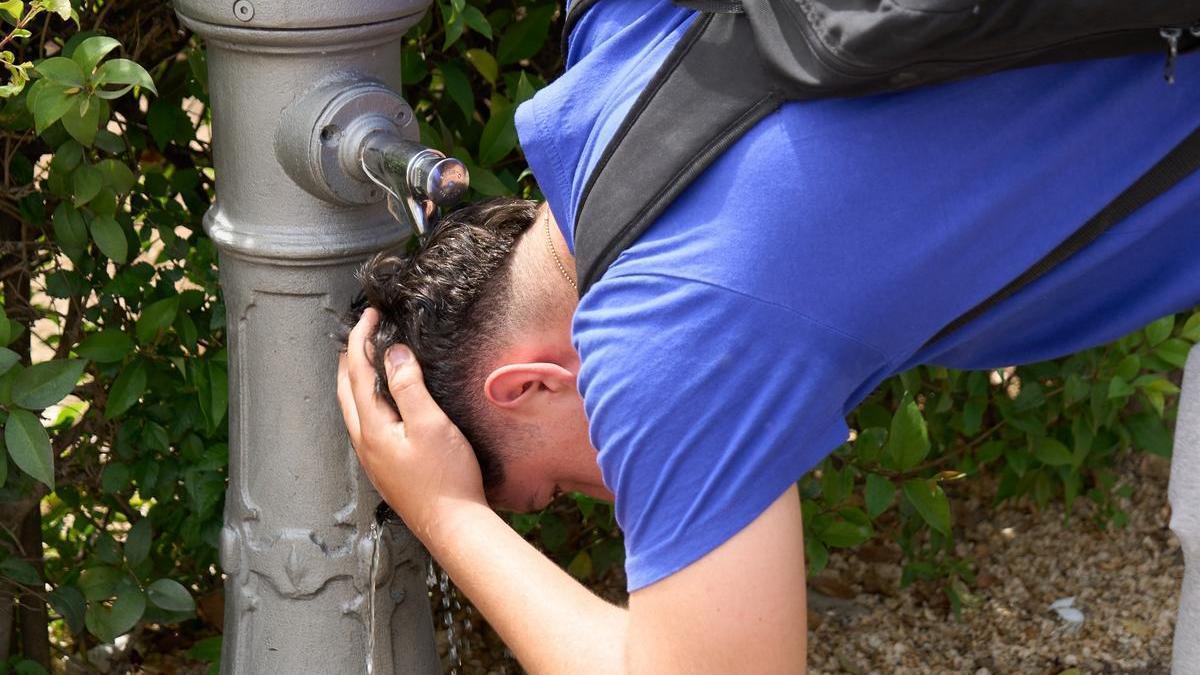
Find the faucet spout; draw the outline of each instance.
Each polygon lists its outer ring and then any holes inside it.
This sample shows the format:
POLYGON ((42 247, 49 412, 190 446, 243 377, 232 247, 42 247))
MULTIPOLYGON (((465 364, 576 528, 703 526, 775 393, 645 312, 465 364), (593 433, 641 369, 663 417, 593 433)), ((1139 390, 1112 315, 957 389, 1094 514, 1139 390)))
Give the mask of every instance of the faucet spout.
POLYGON ((388 193, 390 209, 396 202, 401 205, 417 233, 421 236, 427 235, 433 226, 431 220, 436 207, 454 205, 464 196, 469 185, 469 175, 466 166, 461 161, 386 130, 376 129, 364 137, 359 145, 359 160, 362 173, 388 193))

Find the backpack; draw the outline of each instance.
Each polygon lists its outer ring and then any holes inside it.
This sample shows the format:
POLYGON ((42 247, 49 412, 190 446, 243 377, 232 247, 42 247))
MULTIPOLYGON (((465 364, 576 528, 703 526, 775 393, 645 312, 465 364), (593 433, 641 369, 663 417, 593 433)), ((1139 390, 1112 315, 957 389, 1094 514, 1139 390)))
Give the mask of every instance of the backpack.
MULTIPOLYGON (((575 216, 574 239, 580 294, 585 293, 686 187, 730 145, 783 102, 892 92, 1025 66, 1159 50, 1165 53, 1164 79, 1172 83, 1175 56, 1200 44, 1200 0, 676 0, 674 4, 701 11, 632 106, 586 183, 575 216)), ((1198 128, 1142 177, 1025 273, 941 330, 928 344, 966 324, 1096 239, 1100 234, 1200 167, 1200 132, 1198 128)), ((568 9, 563 43, 578 19, 596 0, 578 0, 568 9)))

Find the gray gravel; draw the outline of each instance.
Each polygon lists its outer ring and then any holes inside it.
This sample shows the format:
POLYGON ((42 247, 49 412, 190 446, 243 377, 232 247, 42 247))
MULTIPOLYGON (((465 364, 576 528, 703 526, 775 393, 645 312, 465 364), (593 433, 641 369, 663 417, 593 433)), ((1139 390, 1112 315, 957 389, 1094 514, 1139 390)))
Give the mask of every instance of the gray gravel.
MULTIPOLYGON (((989 484, 958 484, 968 491, 955 515, 959 528, 958 553, 976 560, 977 584, 970 589, 978 603, 955 618, 939 586, 915 584, 900 590, 899 549, 883 544, 832 554, 828 569, 809 583, 809 674, 822 675, 838 673, 893 675, 935 673, 1069 675, 1104 673, 1164 675, 1170 671, 1171 639, 1183 569, 1180 546, 1168 528, 1169 514, 1166 493, 1169 464, 1164 460, 1150 456, 1130 460, 1122 474, 1136 489, 1125 505, 1130 524, 1119 530, 1101 530, 1090 520, 1090 503, 1079 499, 1069 524, 1065 524, 1062 505, 1052 505, 1040 513, 1030 502, 1016 501, 992 508, 989 484), (1074 626, 1051 608, 1052 602, 1074 597, 1065 614, 1082 613, 1083 623, 1074 626)), ((457 634, 466 636, 461 674, 523 673, 491 630, 466 604, 453 614, 457 634)), ((434 614, 446 673, 452 668, 443 622, 445 614, 434 614)), ((618 595, 623 579, 614 575, 598 590, 605 596, 618 595)), ((431 604, 441 610, 440 596, 435 592, 431 604)))
POLYGON ((991 510, 984 485, 967 501, 958 553, 972 555, 977 563, 976 607, 964 609, 959 621, 934 587, 898 590, 899 568, 876 549, 836 556, 825 573, 811 584, 809 651, 810 673, 972 673, 976 675, 1019 673, 1078 675, 1084 673, 1167 673, 1170 669, 1171 640, 1184 564, 1178 542, 1168 528, 1167 461, 1148 456, 1131 463, 1123 473, 1136 489, 1126 506, 1130 523, 1121 530, 1102 531, 1088 519, 1090 503, 1077 502, 1070 525, 1064 525, 1062 505, 1053 505, 1040 513, 1027 502, 1013 502, 991 510), (1053 602, 1074 597, 1071 607, 1082 613, 1082 624, 1072 624, 1049 607, 1053 602))

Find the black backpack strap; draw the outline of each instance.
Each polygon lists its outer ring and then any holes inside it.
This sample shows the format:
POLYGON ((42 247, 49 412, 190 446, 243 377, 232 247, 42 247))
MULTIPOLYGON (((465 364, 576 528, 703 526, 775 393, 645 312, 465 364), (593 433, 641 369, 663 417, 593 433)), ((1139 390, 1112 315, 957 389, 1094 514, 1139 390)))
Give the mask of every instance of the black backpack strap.
POLYGON ((1080 228, 1021 275, 979 304, 944 327, 923 345, 922 349, 958 330, 1032 283, 1091 243, 1113 226, 1122 221, 1200 168, 1200 128, 1197 128, 1131 185, 1110 202, 1080 228))
POLYGON ((575 252, 581 295, 600 278, 617 256, 644 232, 687 185, 754 124, 778 107, 782 98, 766 68, 762 66, 745 16, 706 13, 698 16, 680 40, 635 103, 594 168, 583 191, 575 219, 575 252))
POLYGON ((572 3, 569 3, 565 17, 563 27, 560 38, 560 50, 562 61, 565 64, 568 52, 568 42, 570 34, 579 20, 591 6, 595 4, 598 0, 576 0, 572 3))

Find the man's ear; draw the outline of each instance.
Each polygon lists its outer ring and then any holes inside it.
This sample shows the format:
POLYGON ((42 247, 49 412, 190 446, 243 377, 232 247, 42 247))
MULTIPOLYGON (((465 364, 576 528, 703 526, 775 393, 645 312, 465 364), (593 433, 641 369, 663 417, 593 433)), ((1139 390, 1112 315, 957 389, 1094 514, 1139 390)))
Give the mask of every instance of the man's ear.
POLYGON ((485 380, 484 387, 485 396, 490 403, 502 408, 515 409, 528 403, 542 393, 555 393, 574 387, 576 378, 571 371, 555 363, 536 362, 528 363, 507 364, 492 371, 485 380))

